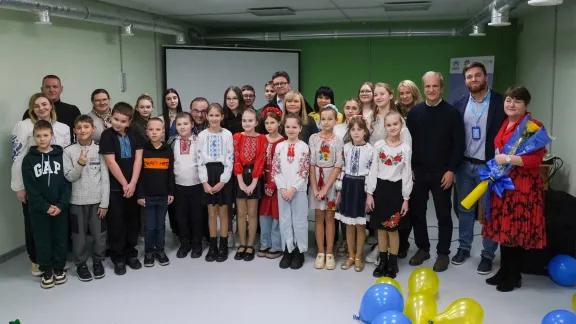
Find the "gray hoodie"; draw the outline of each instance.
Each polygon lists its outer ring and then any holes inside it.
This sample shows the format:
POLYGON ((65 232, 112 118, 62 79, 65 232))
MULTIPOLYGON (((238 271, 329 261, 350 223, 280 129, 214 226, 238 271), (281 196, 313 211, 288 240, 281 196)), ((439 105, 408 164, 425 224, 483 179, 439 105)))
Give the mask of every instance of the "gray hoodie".
POLYGON ((109 180, 109 173, 103 155, 99 155, 99 147, 93 140, 89 146, 83 146, 78 143, 73 144, 65 148, 63 157, 64 173, 66 179, 72 183, 72 194, 70 204, 79 205, 84 205, 99 204, 99 208, 108 208, 110 187, 109 180), (80 165, 78 161, 82 150, 88 150, 88 160, 85 166, 80 165))

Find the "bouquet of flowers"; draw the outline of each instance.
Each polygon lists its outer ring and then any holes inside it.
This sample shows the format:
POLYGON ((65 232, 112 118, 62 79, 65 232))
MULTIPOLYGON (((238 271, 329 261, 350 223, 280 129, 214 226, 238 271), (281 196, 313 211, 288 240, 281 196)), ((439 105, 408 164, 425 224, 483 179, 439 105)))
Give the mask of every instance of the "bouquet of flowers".
MULTIPOLYGON (((531 120, 529 116, 526 116, 514 133, 503 147, 501 152, 496 151, 496 154, 501 154, 521 156, 529 154, 538 150, 544 147, 551 142, 554 138, 549 135, 544 127, 539 126, 531 120)), ((487 164, 487 170, 480 170, 478 171, 481 182, 461 203, 464 208, 469 209, 485 194, 488 189, 492 190, 501 198, 504 190, 514 190, 515 187, 509 175, 514 166, 509 164, 500 165, 496 163, 495 159, 491 159, 487 164)), ((486 209, 487 219, 490 220, 489 199, 489 193, 486 196, 486 209)))

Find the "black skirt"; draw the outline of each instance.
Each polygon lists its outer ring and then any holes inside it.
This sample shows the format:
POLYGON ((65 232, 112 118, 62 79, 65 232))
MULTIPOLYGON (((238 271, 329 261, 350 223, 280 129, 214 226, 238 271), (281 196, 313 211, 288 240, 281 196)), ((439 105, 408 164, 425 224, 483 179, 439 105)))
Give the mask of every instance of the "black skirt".
POLYGON ((345 175, 342 183, 341 198, 335 218, 349 225, 366 225, 366 209, 365 177, 357 177, 345 175))
MULTIPOLYGON (((262 187, 262 183, 261 178, 259 178, 256 186, 252 194, 248 196, 245 192, 240 189, 239 184, 235 176, 236 182, 235 180, 236 198, 243 199, 261 199, 263 190, 262 187)), ((243 180, 245 185, 248 186, 252 183, 253 178, 252 174, 253 174, 254 165, 247 165, 243 167, 243 180)))
MULTIPOLYGON (((233 186, 229 180, 220 191, 214 194, 203 192, 202 200, 202 204, 206 205, 231 206, 233 199, 233 186)), ((208 177, 208 184, 213 187, 220 182, 220 177, 224 170, 224 165, 221 163, 207 163, 206 165, 208 177)))
POLYGON ((377 182, 376 188, 373 194, 374 204, 374 209, 370 215, 370 227, 377 230, 396 231, 398 230, 402 218, 408 217, 402 217, 400 213, 404 200, 402 194, 402 182, 401 180, 394 182, 386 180, 378 179, 377 182))

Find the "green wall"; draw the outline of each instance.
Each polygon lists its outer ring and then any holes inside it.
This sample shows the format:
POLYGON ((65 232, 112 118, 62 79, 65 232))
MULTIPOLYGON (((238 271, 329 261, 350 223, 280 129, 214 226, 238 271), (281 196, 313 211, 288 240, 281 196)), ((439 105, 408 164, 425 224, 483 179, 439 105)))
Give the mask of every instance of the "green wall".
MULTIPOLYGON (((449 60, 453 57, 495 55, 494 89, 502 91, 515 82, 516 68, 516 44, 517 36, 516 23, 505 28, 489 28, 487 37, 429 37, 333 39, 275 42, 252 42, 247 44, 254 46, 297 49, 301 49, 301 82, 300 89, 308 101, 312 103, 315 90, 322 85, 330 86, 335 91, 336 103, 339 108, 345 99, 356 95, 361 84, 366 81, 390 83, 394 88, 401 80, 410 79, 420 85, 421 76, 427 71, 432 70, 439 71, 444 75, 446 83, 445 97, 448 98, 449 60)), ((305 30, 320 29, 326 30, 342 28, 343 25, 333 26, 291 27, 291 29, 305 30)), ((422 24, 416 27, 427 27, 434 28, 459 25, 451 22, 422 24)), ((367 28, 364 24, 350 27, 367 28)), ((371 27, 382 27, 382 24, 371 27)))

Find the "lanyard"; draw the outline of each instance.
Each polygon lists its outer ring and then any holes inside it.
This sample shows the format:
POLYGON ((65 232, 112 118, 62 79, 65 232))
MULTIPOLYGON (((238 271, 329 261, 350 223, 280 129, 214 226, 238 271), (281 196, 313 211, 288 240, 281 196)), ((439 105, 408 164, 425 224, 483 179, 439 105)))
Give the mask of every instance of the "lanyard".
POLYGON ((491 96, 491 91, 488 91, 488 92, 486 96, 482 102, 483 102, 483 107, 479 115, 477 114, 476 109, 476 105, 474 100, 470 94, 469 102, 469 105, 471 105, 471 111, 474 116, 477 117, 476 121, 476 125, 477 125, 489 104, 491 96))

